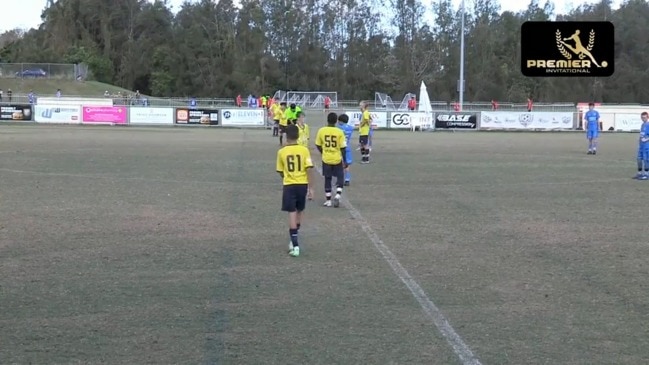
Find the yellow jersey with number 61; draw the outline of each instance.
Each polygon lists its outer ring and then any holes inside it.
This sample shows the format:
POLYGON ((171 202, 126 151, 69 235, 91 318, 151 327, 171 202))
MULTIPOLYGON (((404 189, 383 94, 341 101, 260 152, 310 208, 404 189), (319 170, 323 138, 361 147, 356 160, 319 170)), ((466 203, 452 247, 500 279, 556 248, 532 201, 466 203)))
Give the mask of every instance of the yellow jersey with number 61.
POLYGON ((277 154, 276 171, 283 174, 283 185, 301 185, 308 184, 308 175, 307 170, 313 167, 311 156, 308 148, 301 145, 293 144, 282 147, 277 154))
POLYGON ((315 145, 322 148, 322 162, 331 165, 336 165, 343 162, 343 158, 341 149, 347 147, 346 142, 346 138, 343 131, 337 127, 326 126, 319 129, 315 141, 315 145))

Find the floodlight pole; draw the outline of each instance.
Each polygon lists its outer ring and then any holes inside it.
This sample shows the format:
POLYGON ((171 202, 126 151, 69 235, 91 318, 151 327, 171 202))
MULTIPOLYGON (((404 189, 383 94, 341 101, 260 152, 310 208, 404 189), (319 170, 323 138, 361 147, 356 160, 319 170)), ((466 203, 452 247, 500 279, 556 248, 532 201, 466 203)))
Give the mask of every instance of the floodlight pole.
POLYGON ((459 89, 459 106, 461 111, 463 110, 464 94, 464 53, 465 45, 464 47, 465 30, 465 26, 464 22, 465 18, 465 0, 461 0, 461 30, 460 47, 461 45, 460 54, 460 62, 459 89))

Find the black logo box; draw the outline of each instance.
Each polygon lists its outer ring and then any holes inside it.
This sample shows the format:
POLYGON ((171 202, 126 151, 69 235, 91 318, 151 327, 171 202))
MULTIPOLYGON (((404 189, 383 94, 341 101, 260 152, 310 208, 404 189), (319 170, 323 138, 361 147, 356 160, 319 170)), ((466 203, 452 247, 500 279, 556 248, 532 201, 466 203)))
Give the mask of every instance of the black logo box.
POLYGON ((14 104, 10 105, 0 105, 0 120, 5 121, 33 121, 33 110, 31 105, 26 104, 18 105, 14 104))
POLYGON ((174 120, 175 124, 181 124, 186 125, 190 124, 197 125, 219 125, 218 116, 219 111, 216 109, 205 109, 201 108, 197 109, 185 108, 177 108, 174 116, 174 120), (187 121, 178 121, 178 111, 182 111, 180 110, 188 112, 189 117, 187 121), (209 115, 216 115, 217 119, 211 119, 209 115), (204 122, 209 120, 209 123, 204 122))
POLYGON ((529 21, 522 24, 521 31, 521 70, 524 75, 530 77, 608 77, 614 73, 615 60, 614 43, 614 25, 610 22, 605 21, 573 22, 543 22, 529 21))
POLYGON ((464 113, 439 113, 435 115, 435 129, 477 129, 477 118, 476 114, 464 113))

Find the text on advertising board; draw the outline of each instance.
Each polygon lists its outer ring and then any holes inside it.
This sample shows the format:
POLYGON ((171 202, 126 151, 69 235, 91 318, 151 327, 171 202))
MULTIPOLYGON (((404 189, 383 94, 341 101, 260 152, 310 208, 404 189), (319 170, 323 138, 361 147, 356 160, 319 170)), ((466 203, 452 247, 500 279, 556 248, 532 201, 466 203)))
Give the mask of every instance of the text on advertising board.
POLYGON ((0 120, 9 121, 9 120, 18 121, 30 121, 33 119, 31 106, 27 105, 13 105, 9 106, 0 106, 0 120))
POLYGON ((402 113, 394 113, 396 114, 392 114, 391 123, 393 125, 398 126, 402 126, 406 127, 410 125, 410 114, 406 113, 400 114, 402 113))
POLYGON ((77 124, 81 122, 80 119, 81 110, 80 106, 48 105, 35 105, 34 115, 35 121, 39 123, 68 123, 77 124))
POLYGON ((82 119, 83 123, 100 123, 123 124, 127 124, 127 109, 124 107, 102 106, 82 106, 82 119))
POLYGON ((131 107, 129 110, 129 124, 147 124, 151 125, 158 124, 174 124, 174 108, 155 107, 151 108, 145 107, 131 107))
POLYGON ((543 130, 560 129, 573 129, 573 114, 569 112, 498 112, 481 112, 480 128, 525 129, 539 129, 543 130))
POLYGON ((221 124, 225 126, 263 126, 265 123, 265 110, 261 109, 226 109, 222 111, 222 119, 221 124))
POLYGON ((440 129, 477 129, 477 118, 475 114, 461 113, 440 113, 435 116, 435 128, 440 129))
MULTIPOLYGON (((372 119, 372 127, 376 129, 383 128, 388 128, 388 117, 386 112, 371 112, 370 115, 372 119)), ((349 118, 349 124, 358 127, 362 118, 362 112, 358 111, 345 111, 345 113, 349 118)))
POLYGON ((176 124, 191 124, 214 125, 218 125, 218 110, 212 109, 194 109, 180 108, 176 110, 176 124))

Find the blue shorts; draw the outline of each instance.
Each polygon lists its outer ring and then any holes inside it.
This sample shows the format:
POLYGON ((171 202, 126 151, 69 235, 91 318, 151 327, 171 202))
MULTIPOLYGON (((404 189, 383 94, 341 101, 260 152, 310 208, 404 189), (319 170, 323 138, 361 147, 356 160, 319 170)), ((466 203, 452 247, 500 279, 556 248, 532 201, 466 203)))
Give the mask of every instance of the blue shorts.
POLYGON ((640 160, 649 161, 649 146, 639 146, 638 150, 637 159, 640 160))
POLYGON ((349 147, 346 149, 345 162, 348 165, 352 164, 353 158, 353 154, 350 148, 349 147))
POLYGON ((282 203, 281 210, 287 212, 299 212, 304 211, 306 204, 306 198, 308 190, 308 184, 296 184, 294 185, 283 185, 282 203))
POLYGON ((587 132, 587 139, 591 139, 598 138, 599 134, 599 130, 597 129, 589 129, 587 132))
POLYGON ((375 129, 371 128, 369 131, 369 136, 372 136, 373 134, 373 130, 375 129))

